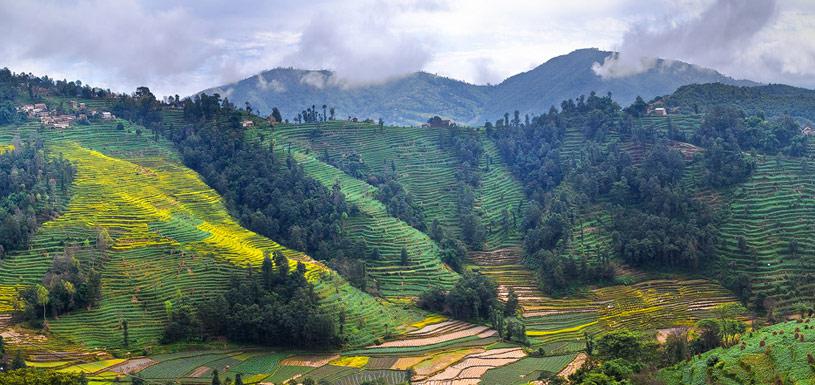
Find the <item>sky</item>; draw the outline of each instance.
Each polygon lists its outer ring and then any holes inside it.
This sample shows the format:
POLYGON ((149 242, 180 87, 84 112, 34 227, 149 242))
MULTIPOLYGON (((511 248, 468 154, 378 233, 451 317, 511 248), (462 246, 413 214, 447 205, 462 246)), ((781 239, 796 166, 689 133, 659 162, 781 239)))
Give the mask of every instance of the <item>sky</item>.
POLYGON ((512 75, 529 70, 551 58, 581 48, 593 47, 620 52, 593 66, 596 75, 608 78, 629 76, 650 68, 655 57, 673 59, 713 68, 729 76, 767 83, 784 83, 815 89, 815 0, 607 0, 603 1, 505 0, 362 0, 328 1, 324 0, 218 1, 144 0, 30 1, 0 0, 0 67, 63 79, 80 79, 85 83, 126 93, 146 84, 158 95, 189 95, 207 88, 233 82, 276 67, 332 70, 349 87, 380 82, 420 70, 477 84, 495 84, 512 75))

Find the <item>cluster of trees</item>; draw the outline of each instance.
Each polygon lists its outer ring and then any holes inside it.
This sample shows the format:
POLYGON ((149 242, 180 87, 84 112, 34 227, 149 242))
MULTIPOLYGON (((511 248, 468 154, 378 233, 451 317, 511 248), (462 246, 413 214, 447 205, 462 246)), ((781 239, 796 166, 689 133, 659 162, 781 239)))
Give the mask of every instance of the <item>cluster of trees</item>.
POLYGON ((376 198, 385 204, 390 215, 400 219, 417 229, 421 231, 426 231, 427 227, 422 209, 409 192, 401 185, 393 174, 387 174, 378 180, 385 180, 378 186, 379 188, 376 194, 376 198))
POLYGON ((161 112, 161 103, 157 100, 148 87, 138 87, 132 95, 121 95, 117 96, 111 108, 111 112, 123 119, 131 121, 152 130, 157 134, 158 126, 162 121, 161 112))
MULTIPOLYGON (((90 308, 96 305, 101 299, 101 275, 94 266, 82 267, 77 256, 80 246, 73 244, 65 247, 64 252, 56 256, 40 284, 29 286, 19 293, 15 314, 15 318, 26 321, 35 326, 40 326, 41 321, 44 325, 46 316, 50 315, 56 317, 74 310, 90 308)), ((105 233, 100 233, 100 239, 97 243, 97 247, 106 248, 109 243, 105 233)))
POLYGON ((446 314, 454 318, 469 321, 488 321, 503 339, 527 343, 524 323, 516 317, 519 308, 517 295, 511 290, 506 303, 501 303, 498 299, 497 285, 487 277, 477 272, 466 271, 452 289, 448 291, 438 288, 431 289, 421 295, 417 302, 418 307, 426 310, 446 314))
MULTIPOLYGON (((667 335, 665 343, 661 345, 652 337, 625 329, 611 331, 596 339, 592 336, 586 335, 586 353, 590 356, 583 366, 566 379, 557 376, 553 373, 541 373, 540 380, 548 380, 550 384, 589 385, 621 385, 662 383, 657 380, 657 370, 690 359, 692 355, 697 355, 716 348, 732 346, 738 343, 739 337, 745 330, 745 324, 733 318, 745 310, 739 306, 724 305, 716 310, 721 318, 700 320, 691 330, 680 328, 673 331, 667 335)), ((712 365, 718 361, 715 356, 708 362, 712 365)))
POLYGON ((448 314, 456 319, 469 320, 485 320, 491 317, 493 308, 497 306, 497 285, 487 277, 479 273, 467 271, 450 291, 445 291, 440 288, 434 288, 422 294, 417 303, 419 307, 431 311, 448 314))
POLYGON ((0 259, 9 251, 26 247, 32 235, 41 223, 57 215, 68 192, 76 172, 75 166, 60 157, 52 157, 45 151, 43 142, 37 138, 25 142, 16 137, 13 141, 14 149, 0 154, 0 259))
POLYGON ((177 304, 166 303, 168 322, 165 328, 163 342, 200 340, 210 337, 226 336, 230 341, 273 346, 326 347, 336 347, 342 342, 343 322, 334 319, 320 310, 318 300, 312 285, 308 283, 305 276, 306 268, 302 262, 298 262, 295 269, 291 270, 291 263, 281 252, 275 252, 272 257, 266 254, 259 273, 249 269, 247 275, 231 277, 228 291, 198 304, 181 302, 177 304))
POLYGON ((30 101, 38 100, 47 95, 70 97, 79 97, 88 99, 97 98, 104 98, 112 95, 111 91, 98 88, 93 88, 79 81, 55 80, 48 77, 49 76, 37 77, 32 74, 20 73, 16 74, 12 72, 7 68, 2 68, 0 71, 0 101, 13 99, 18 96, 27 96, 30 101))
POLYGON ((748 178, 755 167, 755 160, 743 152, 749 151, 772 155, 780 153, 800 157, 808 154, 808 137, 803 135, 798 124, 788 116, 767 120, 759 115, 746 117, 742 111, 724 107, 715 107, 706 115, 702 124, 692 137, 694 143, 705 148, 703 158, 706 172, 705 180, 711 187, 722 187, 742 182, 748 178))
POLYGON ((300 123, 311 123, 324 122, 330 120, 335 120, 335 107, 328 107, 327 105, 323 104, 321 109, 322 115, 315 104, 305 110, 301 111, 295 118, 295 122, 300 123))
POLYGON ((486 230, 482 222, 480 213, 475 209, 475 191, 481 183, 480 161, 484 153, 483 145, 477 132, 467 128, 450 127, 452 128, 440 129, 439 142, 440 146, 453 152, 458 159, 459 164, 455 174, 458 184, 458 214, 462 229, 462 240, 470 249, 479 250, 483 248, 486 237, 486 230))
POLYGON ((389 214, 402 220, 420 231, 426 231, 427 227, 422 209, 411 193, 406 190, 398 180, 398 175, 395 162, 391 161, 389 167, 385 167, 381 175, 373 173, 360 154, 353 152, 339 156, 331 156, 326 148, 324 149, 321 160, 334 166, 355 178, 363 180, 378 188, 374 197, 385 205, 389 214))

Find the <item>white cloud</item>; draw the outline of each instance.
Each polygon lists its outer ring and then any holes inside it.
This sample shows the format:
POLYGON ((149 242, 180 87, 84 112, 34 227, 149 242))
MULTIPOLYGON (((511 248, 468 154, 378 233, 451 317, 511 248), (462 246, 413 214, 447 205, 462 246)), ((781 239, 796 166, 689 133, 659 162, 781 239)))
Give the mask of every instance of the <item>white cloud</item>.
MULTIPOLYGON (((377 82, 420 70, 477 83, 496 83, 506 77, 530 69, 552 57, 580 48, 619 49, 624 53, 612 63, 598 63, 598 70, 608 76, 621 76, 649 67, 651 57, 673 58, 719 69, 730 75, 766 82, 787 82, 815 87, 815 2, 803 0, 755 0, 747 10, 734 0, 655 0, 644 4, 635 0, 544 2, 536 0, 512 0, 499 3, 487 0, 313 0, 306 6, 295 0, 229 2, 164 0, 83 0, 73 3, 0 0, 0 58, 13 70, 74 79, 120 91, 129 91, 146 84, 159 95, 187 94, 254 75, 280 65, 336 71, 332 84, 347 86, 377 82)), ((281 92, 278 85, 258 76, 258 85, 281 92)))

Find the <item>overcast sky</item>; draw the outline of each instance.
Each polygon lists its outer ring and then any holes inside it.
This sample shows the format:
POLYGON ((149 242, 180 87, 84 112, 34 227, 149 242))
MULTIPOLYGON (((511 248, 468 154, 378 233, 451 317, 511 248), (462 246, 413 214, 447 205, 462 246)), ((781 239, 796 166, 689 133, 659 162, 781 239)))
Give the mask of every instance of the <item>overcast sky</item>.
POLYGON ((621 51, 620 56, 595 65, 596 74, 607 77, 626 76, 647 69, 653 57, 676 59, 714 68, 732 77, 815 88, 815 0, 607 0, 601 1, 487 0, 362 0, 330 1, 318 0, 236 1, 108 0, 35 2, 31 1, 0 0, 0 67, 59 78, 77 79, 121 92, 146 84, 158 95, 187 94, 241 79, 277 66, 333 70, 350 84, 366 84, 420 70, 480 84, 497 83, 509 76, 530 69, 555 56, 588 47, 621 51))

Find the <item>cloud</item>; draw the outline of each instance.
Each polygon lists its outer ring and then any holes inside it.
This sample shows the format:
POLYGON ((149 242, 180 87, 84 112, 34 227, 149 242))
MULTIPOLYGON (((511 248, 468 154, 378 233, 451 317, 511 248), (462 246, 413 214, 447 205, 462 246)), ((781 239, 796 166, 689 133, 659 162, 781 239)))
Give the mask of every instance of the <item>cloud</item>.
MULTIPOLYGON (((347 87, 377 83, 402 76, 422 69, 431 57, 428 46, 415 35, 400 33, 394 30, 390 20, 398 10, 404 8, 405 4, 396 7, 383 2, 367 7, 353 8, 342 13, 347 17, 340 17, 328 12, 320 12, 314 15, 303 31, 296 51, 291 54, 282 62, 303 68, 332 70, 336 75, 338 83, 347 87)), ((424 11, 429 5, 422 2, 419 10, 424 11)))
POLYGON ((281 93, 286 91, 286 87, 283 83, 276 79, 272 79, 270 82, 266 80, 263 74, 259 74, 256 76, 258 88, 265 91, 270 90, 275 91, 273 92, 281 93))
POLYGON ((503 76, 499 72, 495 70, 494 65, 495 63, 493 59, 488 57, 474 58, 470 62, 473 68, 474 75, 472 80, 477 84, 495 84, 503 80, 503 76))
POLYGON ((325 73, 320 71, 309 71, 301 76, 300 81, 302 84, 306 84, 318 89, 322 89, 328 86, 335 86, 339 83, 337 78, 332 74, 325 73))
POLYGON ((623 37, 621 42, 615 49, 620 52, 593 66, 595 73, 606 78, 622 77, 640 73, 654 67, 657 62, 652 58, 676 59, 715 69, 729 76, 767 83, 783 83, 813 88, 815 84, 815 33, 815 3, 808 1, 782 0, 758 0, 746 2, 735 0, 715 0, 698 15, 674 15, 672 19, 659 19, 633 24, 623 37))
POLYGON ((37 3, 31 2, 3 1, 0 12, 0 55, 9 61, 35 65, 48 72, 84 74, 91 71, 105 72, 109 85, 124 81, 132 85, 145 85, 157 82, 179 80, 179 76, 215 63, 211 60, 224 53, 224 49, 212 41, 213 31, 208 25, 190 17, 182 7, 156 11, 147 9, 135 1, 94 1, 37 3))
MULTIPOLYGON (((653 57, 673 58, 711 67, 730 75, 766 82, 779 82, 815 86, 815 1, 803 0, 757 0, 743 3, 735 0, 655 0, 646 6, 636 0, 545 2, 534 0, 510 0, 500 4, 487 0, 311 0, 307 6, 296 0, 239 0, 227 3, 215 0, 186 1, 180 0, 78 0, 73 2, 0 0, 0 66, 51 77, 73 79, 119 91, 129 91, 146 84, 158 95, 190 95, 201 90, 254 76, 274 67, 287 66, 316 70, 331 69, 336 76, 321 83, 347 87, 376 83, 421 70, 476 83, 495 83, 506 77, 531 68, 551 58, 585 46, 620 50, 622 55, 595 66, 603 76, 624 76, 650 67, 653 57)), ((283 93, 281 84, 258 76, 258 86, 283 93)))

